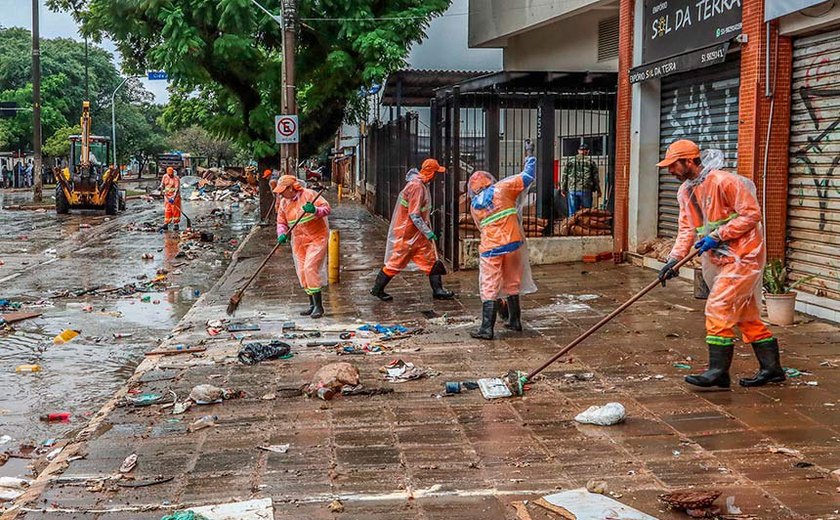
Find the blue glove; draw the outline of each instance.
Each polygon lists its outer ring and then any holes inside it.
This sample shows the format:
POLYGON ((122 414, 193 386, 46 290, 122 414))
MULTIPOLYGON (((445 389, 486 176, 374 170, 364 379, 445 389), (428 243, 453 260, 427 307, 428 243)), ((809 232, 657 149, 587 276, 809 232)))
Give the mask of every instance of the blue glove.
POLYGON ((168 198, 168 202, 171 204, 174 204, 175 202, 175 198, 171 198, 169 200, 168 198))
POLYGON ((720 240, 715 238, 710 235, 707 235, 696 243, 695 247, 701 255, 705 252, 715 248, 719 246, 721 242, 720 240))

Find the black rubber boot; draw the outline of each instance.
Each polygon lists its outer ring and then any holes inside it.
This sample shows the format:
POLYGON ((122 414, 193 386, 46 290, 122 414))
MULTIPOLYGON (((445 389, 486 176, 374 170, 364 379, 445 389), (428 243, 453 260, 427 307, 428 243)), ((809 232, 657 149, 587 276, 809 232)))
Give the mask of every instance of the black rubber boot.
POLYGON ((173 230, 175 231, 179 231, 180 229, 180 225, 177 223, 173 225, 173 230))
POLYGON ((437 274, 430 274, 429 279, 433 294, 433 299, 448 300, 453 299, 455 295, 454 292, 444 289, 442 281, 442 276, 437 274))
POLYGON ((509 318, 504 326, 508 329, 516 331, 521 331, 523 330, 521 322, 521 312, 519 295, 512 295, 507 298, 507 306, 509 310, 509 318))
POLYGON ((759 371, 751 378, 742 378, 739 382, 740 386, 749 387, 761 386, 771 383, 779 383, 785 381, 786 377, 785 372, 781 365, 779 351, 778 342, 774 337, 767 340, 751 343, 759 363, 759 371))
POLYGON ((169 230, 169 224, 167 223, 165 224, 164 224, 159 228, 159 232, 161 233, 166 232, 169 230))
POLYGON ((729 374, 729 369, 733 358, 734 346, 730 345, 726 346, 709 344, 709 369, 702 374, 690 375, 685 377, 685 382, 695 386, 707 388, 715 386, 722 388, 729 388, 731 382, 729 374))
POLYGON ((393 300, 393 297, 385 292, 384 289, 391 280, 392 278, 387 275, 384 271, 380 270, 375 281, 374 287, 371 289, 370 294, 376 297, 382 301, 389 301, 393 300))
POLYGON ((315 307, 313 294, 312 296, 310 293, 309 298, 309 308, 299 313, 302 316, 307 316, 311 315, 315 307))
POLYGON ((312 295, 313 303, 313 309, 310 315, 311 318, 315 319, 320 318, 324 315, 324 311, 322 301, 322 292, 318 291, 312 295))
POLYGON ((491 300, 482 302, 482 324, 478 330, 470 333, 471 338, 479 339, 492 340, 494 336, 494 328, 496 319, 496 315, 498 311, 496 300, 491 300))
POLYGON ((500 298, 496 300, 498 311, 498 316, 504 320, 508 320, 510 316, 507 301, 500 298))

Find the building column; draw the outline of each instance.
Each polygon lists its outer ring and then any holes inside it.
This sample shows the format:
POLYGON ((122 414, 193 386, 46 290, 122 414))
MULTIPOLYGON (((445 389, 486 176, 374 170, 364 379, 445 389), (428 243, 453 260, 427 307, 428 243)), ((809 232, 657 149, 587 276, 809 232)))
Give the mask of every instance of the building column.
POLYGON ((771 22, 769 38, 764 20, 764 2, 757 0, 743 2, 743 32, 747 37, 747 42, 742 45, 739 117, 738 155, 738 173, 752 179, 755 183, 760 204, 764 208, 768 259, 783 259, 785 250, 789 156, 792 65, 792 43, 789 37, 778 36, 778 21, 771 22), (770 77, 768 90, 767 59, 768 44, 769 48, 770 77), (768 147, 768 125, 770 129, 768 147))
POLYGON ((621 0, 619 14, 620 23, 619 38, 618 87, 616 106, 617 114, 615 158, 615 189, 614 236, 614 260, 618 262, 623 261, 624 254, 628 249, 628 235, 630 160, 630 129, 632 92, 629 80, 629 71, 633 63, 634 5, 636 0, 621 0))

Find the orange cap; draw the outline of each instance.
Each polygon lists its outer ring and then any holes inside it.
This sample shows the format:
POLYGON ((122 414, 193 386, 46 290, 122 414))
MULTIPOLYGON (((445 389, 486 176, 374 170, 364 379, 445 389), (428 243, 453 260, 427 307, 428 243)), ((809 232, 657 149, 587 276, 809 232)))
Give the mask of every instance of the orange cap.
POLYGON ((174 168, 172 167, 167 167, 166 172, 168 174, 174 174, 174 168))
POLYGON ((263 178, 266 179, 270 178, 272 173, 271 169, 265 169, 263 173, 263 178))
POLYGON ((299 181, 295 176, 289 175, 282 175, 278 180, 276 186, 273 191, 275 193, 283 193, 287 188, 291 186, 296 191, 301 191, 303 188, 299 181))
POLYGON ((697 144, 690 140, 686 139, 681 139, 671 143, 666 150, 665 158, 655 166, 662 168, 669 166, 678 160, 683 159, 692 159, 700 157, 700 150, 697 144))
POLYGON ((420 171, 420 175, 421 179, 425 182, 429 182, 433 178, 436 173, 442 173, 446 171, 445 167, 442 167, 436 159, 432 158, 427 158, 422 164, 420 171))

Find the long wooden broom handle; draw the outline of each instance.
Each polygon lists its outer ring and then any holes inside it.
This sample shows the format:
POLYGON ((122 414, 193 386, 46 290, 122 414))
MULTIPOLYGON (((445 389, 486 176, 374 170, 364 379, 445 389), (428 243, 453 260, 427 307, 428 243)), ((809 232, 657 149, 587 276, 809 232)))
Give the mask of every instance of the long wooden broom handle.
MULTIPOLYGON (((538 368, 527 374, 522 381, 523 383, 529 381, 534 377, 593 334, 603 326, 629 307, 661 283, 658 278, 633 296, 623 304, 579 336, 558 352, 551 358, 538 368)), ((695 250, 677 263, 672 269, 677 270, 690 261, 699 254, 699 250, 695 250)))

